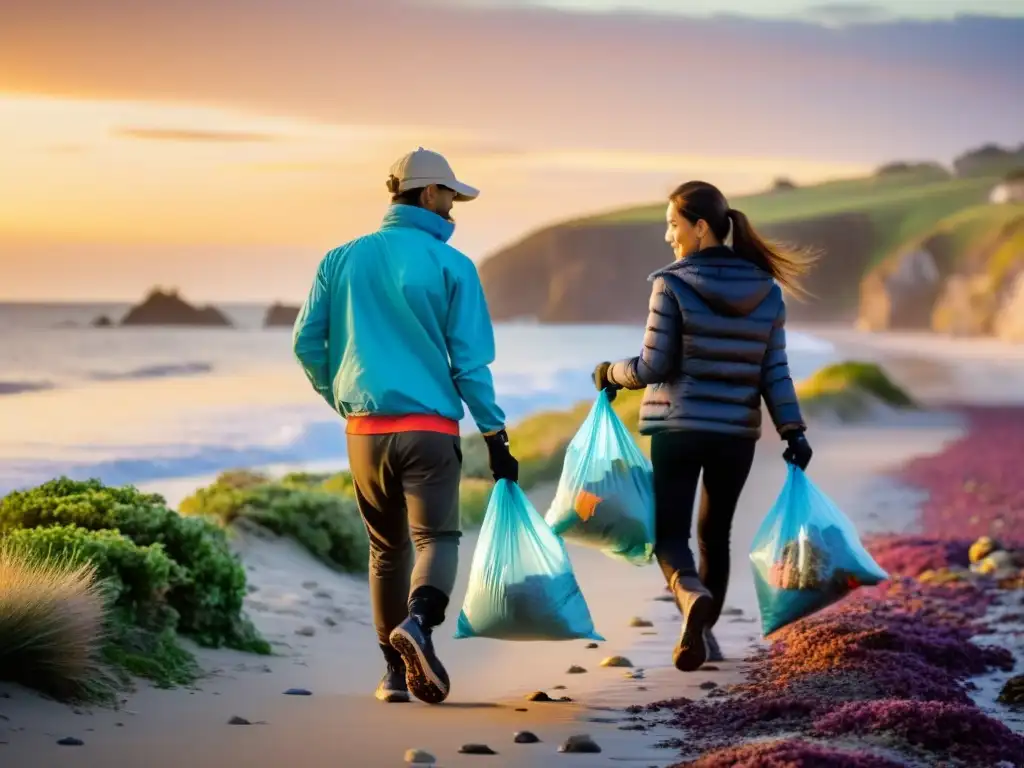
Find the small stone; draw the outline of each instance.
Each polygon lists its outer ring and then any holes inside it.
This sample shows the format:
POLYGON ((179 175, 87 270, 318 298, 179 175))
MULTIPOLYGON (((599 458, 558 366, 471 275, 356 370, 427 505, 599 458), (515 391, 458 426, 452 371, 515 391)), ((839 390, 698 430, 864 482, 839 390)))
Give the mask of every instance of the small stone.
POLYGON ((658 634, 656 631, 645 631, 640 633, 641 635, 646 636, 654 636, 658 634))
POLYGON ((701 671, 720 671, 720 668, 718 666, 706 664, 701 667, 701 671))
POLYGON ((430 753, 423 750, 413 749, 409 749, 405 752, 404 761, 411 764, 434 764, 436 760, 435 756, 430 753))
POLYGON ((556 685, 552 687, 552 690, 566 690, 566 686, 564 685, 556 685))
POLYGON ((295 634, 306 637, 311 637, 315 635, 316 631, 314 627, 306 625, 295 630, 295 634))
POLYGON ((636 690, 639 691, 646 691, 648 690, 646 686, 637 686, 636 690))
POLYGON ((84 745, 84 741, 80 739, 73 737, 65 737, 58 740, 57 743, 58 745, 67 746, 80 746, 84 745))
POLYGON ((589 754, 600 753, 601 749, 593 740, 589 735, 576 735, 570 737, 558 747, 558 751, 561 753, 589 754))
POLYGON ((115 726, 118 727, 122 727, 124 726, 123 722, 115 722, 115 726))
POLYGON ((320 585, 315 581, 302 581, 302 587, 308 590, 315 590, 320 585))
POLYGON ((675 600, 674 596, 665 594, 667 595, 660 595, 655 597, 653 601, 664 602, 674 602, 675 600))
POLYGON ((325 616, 321 619, 325 625, 329 627, 333 627, 337 626, 337 621, 330 616, 325 616))
POLYGON ((718 688, 718 684, 712 681, 705 681, 700 684, 699 688, 703 690, 710 690, 718 688))
POLYGON ((596 649, 600 646, 595 642, 591 642, 586 644, 585 649, 596 649))
POLYGON ((283 692, 284 695, 299 696, 309 696, 313 694, 310 690, 302 688, 289 688, 283 692))
POLYGON ((631 723, 625 725, 619 726, 619 730, 630 731, 646 731, 648 727, 645 723, 631 723))
POLYGON ((624 673, 624 678, 627 679, 640 680, 644 679, 645 675, 643 670, 635 670, 633 671, 628 671, 624 673))
POLYGON ((574 702, 572 698, 568 696, 562 696, 556 701, 565 703, 569 703, 574 702))
POLYGON ((1024 705, 1024 675, 1018 675, 1008 680, 1003 687, 997 699, 1000 703, 1016 705, 1024 705))
POLYGON ((633 665, 629 659, 623 656, 617 655, 613 656, 607 657, 599 664, 603 667, 632 667, 633 665))
POLYGON ((228 724, 233 725, 249 725, 252 723, 246 719, 236 715, 231 717, 228 722, 228 724))
POLYGON ((515 708, 515 711, 518 712, 527 712, 528 710, 528 708, 522 707, 518 707, 520 708, 515 708))
POLYGON ((652 622, 646 619, 639 617, 632 617, 629 622, 629 626, 633 628, 648 628, 653 626, 652 622))
POLYGON ((576 665, 572 665, 567 669, 567 674, 580 674, 588 672, 586 669, 580 666, 576 665))
POLYGON ((548 702, 552 701, 551 697, 545 692, 541 691, 536 691, 526 696, 527 700, 537 702, 548 702))
POLYGON ((256 592, 259 591, 259 587, 257 585, 253 584, 247 584, 247 593, 251 594, 256 592))
POLYGON ((319 589, 313 592, 313 597, 323 599, 327 599, 329 600, 333 598, 333 594, 329 591, 324 589, 319 589))
POLYGON ((499 754, 485 744, 469 743, 470 744, 465 744, 459 749, 459 753, 465 754, 484 755, 494 755, 499 754))
POLYGON ((724 607, 721 612, 721 616, 729 617, 742 616, 744 612, 742 609, 734 607, 724 607))
POLYGON ((529 731, 522 731, 514 734, 514 743, 525 744, 531 744, 540 742, 540 739, 533 733, 529 731))

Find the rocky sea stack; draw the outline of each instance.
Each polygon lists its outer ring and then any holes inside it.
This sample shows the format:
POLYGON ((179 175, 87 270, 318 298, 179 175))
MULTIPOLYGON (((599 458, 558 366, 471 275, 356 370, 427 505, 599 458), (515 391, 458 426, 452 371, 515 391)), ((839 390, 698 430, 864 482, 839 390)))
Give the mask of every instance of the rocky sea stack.
POLYGON ((176 290, 165 291, 161 289, 153 289, 143 301, 131 307, 119 324, 123 326, 185 326, 208 327, 232 327, 232 323, 225 314, 214 306, 195 306, 184 300, 176 290))

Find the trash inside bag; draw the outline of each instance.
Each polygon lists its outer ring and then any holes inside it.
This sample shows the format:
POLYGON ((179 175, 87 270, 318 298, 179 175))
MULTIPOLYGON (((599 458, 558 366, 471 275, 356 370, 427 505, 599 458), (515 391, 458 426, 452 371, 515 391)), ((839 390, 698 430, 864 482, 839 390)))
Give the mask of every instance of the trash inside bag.
POLYGON ((600 549, 610 556, 639 565, 648 564, 653 557, 655 527, 653 483, 651 465, 611 406, 606 393, 602 392, 579 430, 567 448, 563 468, 556 494, 545 518, 554 531, 565 539, 600 549))
POLYGON ((763 630, 766 635, 837 602, 858 587, 875 585, 887 579, 888 575, 864 548, 852 523, 807 477, 802 470, 790 464, 784 488, 755 535, 750 553, 763 630))
POLYGON ((543 520, 517 484, 502 479, 494 486, 471 564, 467 593, 457 624, 455 639, 478 637, 519 641, 589 639, 604 640, 596 631, 588 607, 574 575, 565 545, 543 520))

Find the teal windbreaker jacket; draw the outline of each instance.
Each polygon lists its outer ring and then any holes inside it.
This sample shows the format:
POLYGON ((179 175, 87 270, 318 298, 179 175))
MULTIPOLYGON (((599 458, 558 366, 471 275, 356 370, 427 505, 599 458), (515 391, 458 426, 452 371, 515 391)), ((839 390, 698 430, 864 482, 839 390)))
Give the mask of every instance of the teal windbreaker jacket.
POLYGON ((504 428, 505 415, 496 403, 490 366, 495 359, 495 342, 488 307, 475 265, 469 258, 447 244, 455 224, 425 209, 397 204, 389 207, 379 231, 356 239, 329 252, 321 262, 311 289, 292 331, 294 352, 315 390, 343 417, 366 415, 435 415, 458 421, 464 417, 463 401, 481 432, 488 433, 504 428))

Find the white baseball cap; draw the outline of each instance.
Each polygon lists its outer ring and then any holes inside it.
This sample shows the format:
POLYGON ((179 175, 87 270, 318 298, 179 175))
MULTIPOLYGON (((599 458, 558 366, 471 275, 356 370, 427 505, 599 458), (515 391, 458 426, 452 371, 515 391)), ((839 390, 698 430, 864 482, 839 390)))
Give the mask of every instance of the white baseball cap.
POLYGON ((456 192, 455 201, 470 201, 479 197, 479 190, 456 179, 455 175, 449 163, 441 154, 420 147, 398 159, 391 167, 389 175, 398 181, 398 193, 434 184, 446 187, 456 192))

